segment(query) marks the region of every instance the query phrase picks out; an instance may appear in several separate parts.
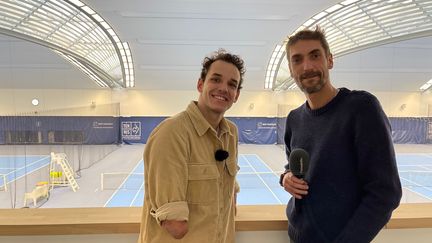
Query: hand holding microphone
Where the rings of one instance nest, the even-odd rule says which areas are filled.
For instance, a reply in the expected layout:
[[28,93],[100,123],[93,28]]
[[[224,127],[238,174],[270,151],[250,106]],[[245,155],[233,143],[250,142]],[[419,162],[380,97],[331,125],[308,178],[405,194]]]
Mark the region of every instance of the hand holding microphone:
[[308,170],[309,166],[309,154],[305,150],[301,149],[295,149],[290,153],[289,160],[289,165],[290,171],[285,174],[282,179],[282,185],[286,191],[290,193],[294,197],[297,199],[302,199],[303,196],[307,195],[308,191],[308,187],[307,182],[303,180]]

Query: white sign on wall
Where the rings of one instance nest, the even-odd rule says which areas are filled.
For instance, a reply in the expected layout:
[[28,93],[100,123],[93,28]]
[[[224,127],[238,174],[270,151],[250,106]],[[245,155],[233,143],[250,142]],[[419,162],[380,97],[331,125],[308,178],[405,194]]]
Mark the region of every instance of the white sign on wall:
[[121,127],[122,129],[122,138],[125,140],[141,140],[141,122],[139,121],[122,121]]

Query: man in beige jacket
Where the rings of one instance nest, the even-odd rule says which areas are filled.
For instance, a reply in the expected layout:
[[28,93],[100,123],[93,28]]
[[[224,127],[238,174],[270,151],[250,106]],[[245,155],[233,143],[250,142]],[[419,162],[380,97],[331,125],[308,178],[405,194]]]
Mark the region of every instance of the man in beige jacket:
[[149,138],[144,151],[145,176],[145,194],[141,229],[139,243],[168,243],[172,242],[205,243],[229,243],[235,241],[235,232],[234,221],[236,192],[238,188],[235,178],[238,169],[237,160],[238,134],[236,126],[231,122],[224,118],[224,114],[238,99],[245,71],[243,60],[238,56],[220,50],[211,56],[204,59],[201,74],[196,86],[199,94],[198,101],[191,101],[186,110],[162,122],[152,133]]

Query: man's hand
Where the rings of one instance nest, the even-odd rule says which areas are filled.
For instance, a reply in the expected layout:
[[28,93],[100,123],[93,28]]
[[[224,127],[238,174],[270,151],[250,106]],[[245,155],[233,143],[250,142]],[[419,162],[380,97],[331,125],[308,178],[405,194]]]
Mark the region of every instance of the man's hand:
[[166,221],[162,221],[161,226],[171,235],[176,239],[181,239],[185,236],[188,231],[188,225],[187,221],[182,221],[168,220],[164,220]]
[[302,199],[302,197],[308,194],[308,187],[307,182],[294,176],[291,172],[287,172],[289,173],[286,173],[282,181],[282,184],[285,190],[291,194],[291,195],[297,199]]

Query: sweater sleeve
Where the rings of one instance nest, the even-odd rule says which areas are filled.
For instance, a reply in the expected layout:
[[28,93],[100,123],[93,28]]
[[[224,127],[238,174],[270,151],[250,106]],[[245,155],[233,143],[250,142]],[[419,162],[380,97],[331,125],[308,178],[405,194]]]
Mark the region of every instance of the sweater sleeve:
[[291,112],[287,117],[285,127],[284,139],[285,147],[285,151],[287,164],[284,165],[285,172],[290,170],[289,165],[288,159],[291,152],[291,150],[290,143],[292,134],[291,133],[291,129],[289,125],[290,118]]
[[355,143],[356,149],[358,178],[360,179],[359,185],[362,197],[359,205],[348,222],[335,241],[339,243],[354,242],[365,243],[371,241],[385,225],[391,217],[391,213],[399,204],[402,193],[401,186],[396,164],[395,154],[391,137],[391,130],[389,122],[378,101],[374,96],[367,94],[365,100],[360,100],[356,111],[355,126]]

